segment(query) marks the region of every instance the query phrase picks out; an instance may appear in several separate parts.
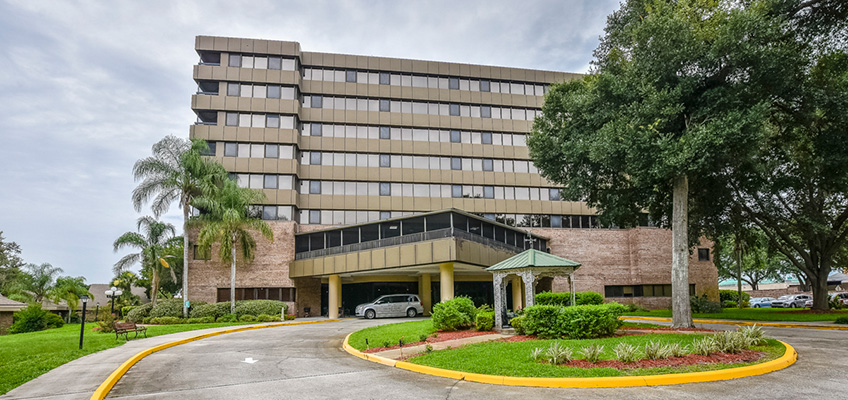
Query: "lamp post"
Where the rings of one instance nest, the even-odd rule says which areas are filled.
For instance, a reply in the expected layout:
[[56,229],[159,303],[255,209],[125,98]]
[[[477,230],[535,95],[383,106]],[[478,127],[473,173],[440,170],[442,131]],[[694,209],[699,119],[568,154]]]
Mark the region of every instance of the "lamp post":
[[89,299],[89,296],[85,295],[81,295],[80,298],[83,304],[82,310],[81,325],[79,348],[81,350],[83,346],[84,330],[85,321],[86,307],[87,303]]
[[115,298],[120,296],[122,295],[122,291],[113,286],[111,289],[105,291],[105,293],[106,297],[111,299],[111,313],[114,317],[114,306]]
[[96,322],[98,318],[99,314],[99,307],[100,305],[98,301],[96,304],[95,321]]

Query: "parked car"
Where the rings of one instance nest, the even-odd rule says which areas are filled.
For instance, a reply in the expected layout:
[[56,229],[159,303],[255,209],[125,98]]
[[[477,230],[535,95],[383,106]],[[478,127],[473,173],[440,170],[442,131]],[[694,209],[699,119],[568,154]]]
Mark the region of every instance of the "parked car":
[[751,298],[749,302],[750,307],[755,308],[770,308],[772,302],[776,300],[775,298],[771,297],[760,297],[756,298]]
[[423,306],[417,295],[404,294],[400,295],[385,295],[378,298],[372,302],[358,305],[355,309],[355,315],[369,319],[380,317],[399,317],[403,316],[410,317],[414,317],[424,312]]
[[[834,293],[830,295],[830,300],[831,302],[838,299],[844,306],[848,306],[848,292],[837,292],[839,293]],[[811,308],[813,305],[813,299],[805,301],[805,308]]]
[[812,300],[812,297],[810,295],[802,294],[796,294],[794,295],[785,295],[780,297],[776,300],[771,303],[771,307],[776,308],[802,308],[807,300]]

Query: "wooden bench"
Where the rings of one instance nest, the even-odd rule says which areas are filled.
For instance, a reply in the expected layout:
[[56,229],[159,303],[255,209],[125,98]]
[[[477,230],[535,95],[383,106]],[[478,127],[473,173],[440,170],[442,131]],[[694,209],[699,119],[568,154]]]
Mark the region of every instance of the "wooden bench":
[[128,334],[135,332],[134,338],[137,338],[139,332],[143,332],[146,339],[146,327],[138,326],[133,322],[116,322],[113,324],[116,336],[116,341],[121,335],[125,335],[125,340],[129,341]]

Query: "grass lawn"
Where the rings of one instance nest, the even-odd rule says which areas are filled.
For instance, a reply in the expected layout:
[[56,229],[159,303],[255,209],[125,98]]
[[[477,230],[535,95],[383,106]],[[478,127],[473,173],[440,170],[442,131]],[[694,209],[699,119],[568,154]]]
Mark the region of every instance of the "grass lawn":
[[[605,346],[602,359],[614,359],[613,347],[620,342],[629,343],[641,348],[649,341],[676,342],[682,345],[689,345],[695,340],[701,338],[705,335],[671,334],[651,334],[589,340],[544,340],[520,342],[490,342],[470,345],[455,349],[436,351],[409,359],[412,363],[453,370],[484,374],[526,377],[601,377],[639,375],[652,375],[715,370],[748,365],[753,363],[692,365],[684,367],[661,367],[655,368],[622,370],[611,368],[593,368],[589,369],[549,365],[534,361],[531,354],[534,349],[539,347],[548,348],[554,341],[574,349],[575,358],[582,358],[578,351],[583,347],[593,343]],[[784,354],[785,348],[775,340],[769,339],[768,344],[764,346],[758,346],[751,349],[766,352],[768,356],[757,363],[777,358]]]
[[[800,309],[764,308],[753,309],[751,308],[746,309],[728,308],[719,313],[692,313],[693,318],[710,319],[746,320],[761,321],[798,322],[834,321],[837,317],[844,317],[848,316],[848,311],[824,313],[814,313],[810,312],[798,313],[793,313],[793,311],[800,311]],[[635,312],[627,312],[626,316],[672,317],[671,310],[653,310],[655,311]]]
[[369,341],[369,347],[389,346],[397,344],[401,338],[406,343],[421,341],[436,331],[433,327],[430,319],[425,320],[390,324],[367,328],[356,332],[351,335],[349,339],[349,344],[356,349],[361,351],[366,349],[365,338]]
[[[114,334],[92,332],[88,327],[95,328],[97,324],[87,324],[83,349],[79,351],[79,340],[80,328],[79,324],[70,324],[63,327],[37,332],[0,336],[0,395],[4,394],[16,387],[39,376],[44,373],[63,364],[86,355],[110,348],[119,346],[125,343],[124,339],[116,340]],[[246,323],[209,323],[207,324],[193,324],[149,326],[147,333],[148,337],[193,330],[234,325],[242,325]]]

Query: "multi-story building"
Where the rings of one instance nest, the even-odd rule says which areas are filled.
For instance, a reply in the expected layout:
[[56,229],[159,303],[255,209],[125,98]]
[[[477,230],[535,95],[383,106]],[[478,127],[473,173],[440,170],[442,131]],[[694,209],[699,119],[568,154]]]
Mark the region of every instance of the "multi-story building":
[[[558,186],[542,178],[530,160],[525,138],[551,84],[579,77],[572,73],[301,51],[297,42],[198,36],[195,43],[200,62],[193,69],[199,92],[191,98],[198,120],[191,128],[191,137],[207,139],[214,155],[242,186],[265,191],[268,200],[255,208],[272,226],[276,238],[270,243],[260,240],[256,259],[237,273],[237,298],[270,298],[288,301],[299,314],[335,313],[336,305],[350,312],[356,303],[387,292],[421,293],[427,305],[456,293],[472,295],[481,302],[491,299],[491,275],[482,269],[528,247],[536,247],[584,264],[574,277],[577,290],[594,290],[620,302],[637,301],[654,308],[670,305],[671,236],[667,230],[646,226],[630,229],[602,228],[586,203],[562,200]],[[189,299],[206,301],[229,300],[229,269],[214,259],[202,260],[197,254],[189,269]],[[690,272],[693,293],[717,296],[717,274],[706,242],[693,255]],[[564,282],[546,280],[536,283],[539,289],[564,290]],[[515,301],[520,301],[520,285],[514,284]]]

